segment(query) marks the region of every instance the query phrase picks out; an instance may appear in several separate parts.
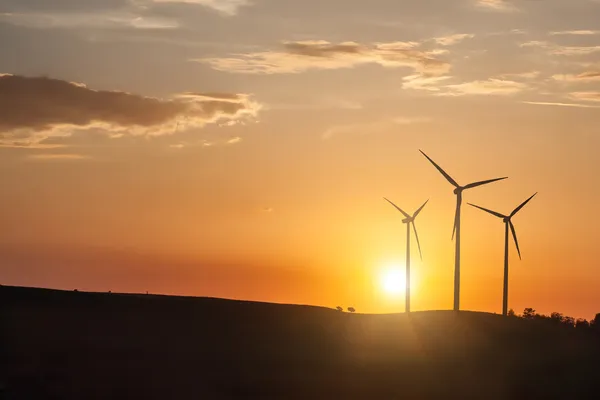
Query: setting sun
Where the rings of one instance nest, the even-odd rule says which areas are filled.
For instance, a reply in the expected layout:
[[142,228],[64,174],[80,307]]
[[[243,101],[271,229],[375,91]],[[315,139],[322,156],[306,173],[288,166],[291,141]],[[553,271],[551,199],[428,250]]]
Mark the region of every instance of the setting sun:
[[386,294],[393,295],[397,295],[404,294],[405,292],[406,281],[404,269],[399,266],[391,266],[384,270],[381,276],[381,285],[383,290]]

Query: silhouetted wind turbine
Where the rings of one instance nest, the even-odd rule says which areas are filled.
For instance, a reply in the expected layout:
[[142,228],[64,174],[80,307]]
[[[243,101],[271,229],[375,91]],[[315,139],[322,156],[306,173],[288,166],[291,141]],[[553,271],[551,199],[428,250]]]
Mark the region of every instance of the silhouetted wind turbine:
[[434,166],[455,188],[454,193],[457,197],[456,209],[453,229],[452,240],[456,234],[455,251],[455,265],[454,288],[454,310],[459,312],[460,306],[460,221],[462,198],[462,193],[464,190],[473,188],[508,178],[506,177],[492,179],[471,183],[464,186],[460,185],[437,164],[429,157],[423,151],[419,150]]
[[511,219],[538,193],[536,193],[529,198],[513,210],[511,214],[507,216],[491,210],[469,203],[468,204],[502,219],[505,225],[505,243],[504,266],[503,304],[503,314],[505,317],[508,313],[508,277],[509,243],[509,226],[512,233],[519,257],[521,260],[521,255],[515,229]]
[[420,256],[422,260],[422,256],[419,239],[418,235],[414,221],[415,219],[428,202],[428,199],[420,208],[416,210],[412,216],[408,214],[392,202],[386,198],[383,198],[404,215],[403,223],[407,224],[407,234],[406,257],[406,276],[405,283],[406,287],[405,292],[405,309],[406,313],[410,313],[410,232],[410,228],[411,224],[412,224],[417,242]]

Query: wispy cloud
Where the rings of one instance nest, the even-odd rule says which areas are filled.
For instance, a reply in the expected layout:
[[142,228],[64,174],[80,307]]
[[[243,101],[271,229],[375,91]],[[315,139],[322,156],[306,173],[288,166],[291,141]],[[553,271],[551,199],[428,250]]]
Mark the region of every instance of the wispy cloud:
[[486,10],[500,12],[513,12],[518,10],[513,3],[506,0],[476,0],[476,5],[480,8]]
[[587,35],[595,35],[600,34],[600,30],[569,30],[565,31],[556,31],[548,33],[552,36],[561,35],[574,35],[578,36]]
[[473,34],[467,34],[461,33],[463,34],[455,34],[442,37],[438,37],[433,39],[437,44],[444,46],[449,46],[454,45],[463,41],[466,39],[470,39],[476,36]]
[[534,105],[549,106],[567,107],[578,108],[600,108],[600,106],[596,106],[587,104],[572,103],[554,102],[541,102],[527,101],[523,101],[522,103]]
[[569,94],[569,97],[573,99],[583,101],[600,102],[600,92],[592,91],[586,91],[584,92],[573,92]]
[[510,73],[502,74],[497,77],[500,79],[534,79],[540,76],[541,72],[539,71],[531,71],[527,72],[515,73]]
[[565,46],[543,41],[531,41],[520,44],[521,47],[527,47],[540,48],[546,50],[549,54],[554,55],[570,56],[587,55],[595,53],[600,51],[600,46]]
[[65,29],[74,28],[95,28],[112,29],[116,28],[149,29],[174,29],[179,27],[177,20],[169,18],[146,16],[141,16],[131,12],[123,11],[97,11],[86,13],[20,13],[0,14],[0,20],[14,25],[42,29],[61,28]]
[[449,96],[478,95],[502,95],[500,96],[512,95],[526,90],[529,86],[525,83],[507,80],[491,78],[487,80],[480,80],[445,86],[448,91],[438,93],[438,95]]
[[242,142],[242,138],[240,137],[234,137],[228,140],[227,139],[227,144],[236,144]]
[[407,67],[419,72],[438,75],[446,73],[450,68],[450,63],[437,58],[448,51],[439,49],[429,50],[417,49],[418,43],[410,42],[403,42],[381,43],[370,45],[364,45],[354,42],[331,43],[326,41],[300,41],[283,43],[283,51],[268,51],[234,55],[227,57],[196,59],[196,61],[208,64],[214,69],[227,72],[253,74],[290,74],[299,73],[311,70],[326,70],[346,68],[353,68],[360,65],[369,64],[376,64],[390,68]]
[[600,82],[600,70],[596,70],[594,71],[586,71],[582,73],[578,74],[556,74],[552,76],[553,79],[560,82],[577,83]]
[[51,136],[71,136],[74,130],[99,129],[108,132],[115,137],[122,135],[157,135],[172,134],[177,129],[200,128],[210,123],[235,122],[255,118],[261,108],[260,104],[254,101],[246,94],[214,93],[186,93],[177,95],[170,99],[159,99],[115,91],[101,91],[90,89],[82,84],[47,78],[15,76],[6,74],[0,77],[0,146],[36,146]]
[[441,90],[440,84],[445,81],[451,78],[450,76],[428,76],[426,75],[416,74],[414,75],[410,75],[403,78],[402,88],[405,89],[422,90],[434,92],[437,92]]
[[50,153],[46,154],[31,154],[26,157],[31,160],[46,161],[68,161],[87,160],[92,158],[86,155],[78,154],[55,154]]
[[236,15],[241,7],[248,6],[252,4],[250,0],[150,0],[156,3],[176,3],[195,4],[207,7],[215,10],[225,15],[231,16]]

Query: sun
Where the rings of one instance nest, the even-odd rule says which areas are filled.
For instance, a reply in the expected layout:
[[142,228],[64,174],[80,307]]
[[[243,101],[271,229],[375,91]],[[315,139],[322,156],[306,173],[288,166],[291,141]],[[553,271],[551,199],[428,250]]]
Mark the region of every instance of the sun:
[[383,291],[389,295],[395,296],[400,295],[405,293],[406,285],[405,270],[398,266],[392,266],[384,269],[381,275],[381,284]]

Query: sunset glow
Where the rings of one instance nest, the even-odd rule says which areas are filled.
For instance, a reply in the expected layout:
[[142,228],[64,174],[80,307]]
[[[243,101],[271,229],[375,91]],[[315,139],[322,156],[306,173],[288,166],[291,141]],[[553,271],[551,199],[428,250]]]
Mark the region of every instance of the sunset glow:
[[[421,262],[414,233],[411,238],[412,310],[451,309],[453,305],[455,188],[420,154],[421,149],[462,185],[499,176],[508,179],[465,191],[461,210],[461,309],[501,312],[505,229],[499,220],[466,203],[507,213],[533,193],[539,193],[515,219],[522,261],[511,243],[509,307],[520,312],[526,307],[588,318],[600,311],[600,213],[592,212],[600,201],[600,33],[597,28],[600,0],[517,1],[513,0],[328,0],[309,2],[292,0],[214,1],[156,0],[0,1],[0,40],[5,57],[0,57],[0,180],[2,195],[0,214],[0,284],[100,291],[176,294],[356,308],[359,312],[402,312],[406,251],[405,217],[382,198],[387,197],[411,214],[429,198],[416,222],[422,253]],[[552,218],[564,211],[559,224]]]

